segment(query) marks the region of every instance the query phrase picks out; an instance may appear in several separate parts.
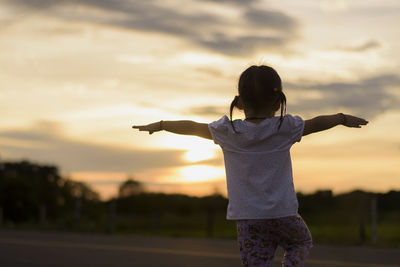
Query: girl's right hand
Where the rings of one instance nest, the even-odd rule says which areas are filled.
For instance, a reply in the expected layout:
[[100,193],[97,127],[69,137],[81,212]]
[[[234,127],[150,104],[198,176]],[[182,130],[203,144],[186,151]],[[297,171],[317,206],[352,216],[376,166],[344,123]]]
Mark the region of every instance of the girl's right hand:
[[139,131],[148,131],[150,135],[151,134],[155,132],[163,130],[162,129],[162,122],[160,121],[161,122],[157,122],[146,125],[142,125],[136,126],[137,125],[132,126],[132,128],[137,129],[139,129]]
[[369,122],[364,119],[350,115],[346,114],[344,114],[344,120],[343,125],[348,127],[361,128],[361,125],[365,125]]

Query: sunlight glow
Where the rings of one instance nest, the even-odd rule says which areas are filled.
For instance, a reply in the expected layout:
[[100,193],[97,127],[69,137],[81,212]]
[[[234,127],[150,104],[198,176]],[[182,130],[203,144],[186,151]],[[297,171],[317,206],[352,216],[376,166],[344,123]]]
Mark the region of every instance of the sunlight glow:
[[200,164],[196,165],[191,165],[184,167],[174,168],[173,171],[157,179],[157,183],[164,184],[176,184],[174,183],[181,184],[193,183],[216,182],[225,182],[225,170],[223,166],[215,166],[203,165]]
[[199,149],[206,149],[204,148],[212,149],[218,147],[210,140],[208,140],[197,137],[191,136],[180,135],[176,135],[164,132],[161,132],[158,139],[155,144],[158,148],[159,147],[174,149],[178,149],[189,150],[198,148]]
[[175,135],[164,133],[153,139],[155,141],[151,144],[156,148],[177,149],[182,149],[186,152],[182,158],[187,162],[197,162],[211,159],[215,157],[219,148],[218,146],[213,143],[213,141],[192,136],[179,135]]
[[213,167],[205,165],[191,165],[193,166],[184,167],[180,169],[180,173],[182,177],[180,181],[184,183],[187,182],[202,182],[207,181],[216,180],[220,178],[222,179],[224,177],[225,173],[223,168],[221,167]]
[[206,147],[197,147],[193,149],[187,151],[184,156],[185,160],[189,161],[190,162],[196,162],[206,160],[213,158],[215,154],[214,150],[212,150]]
[[213,159],[217,154],[218,147],[210,140],[208,140],[196,137],[191,136],[175,135],[167,134],[162,136],[162,137],[158,144],[155,145],[158,147],[163,147],[173,149],[182,149],[187,152],[183,155],[183,159],[187,162],[196,162]]

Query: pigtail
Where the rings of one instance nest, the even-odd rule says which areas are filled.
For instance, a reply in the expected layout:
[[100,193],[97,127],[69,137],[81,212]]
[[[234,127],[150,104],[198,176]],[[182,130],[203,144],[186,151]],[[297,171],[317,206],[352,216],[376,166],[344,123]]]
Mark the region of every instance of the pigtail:
[[280,122],[278,127],[278,131],[279,130],[283,121],[284,117],[286,114],[286,97],[282,90],[279,91],[280,97],[279,97],[280,99],[281,109]]
[[232,118],[232,115],[234,107],[236,107],[239,99],[238,95],[237,97],[236,95],[231,103],[230,108],[230,121],[233,129],[236,134],[237,132],[234,126]]

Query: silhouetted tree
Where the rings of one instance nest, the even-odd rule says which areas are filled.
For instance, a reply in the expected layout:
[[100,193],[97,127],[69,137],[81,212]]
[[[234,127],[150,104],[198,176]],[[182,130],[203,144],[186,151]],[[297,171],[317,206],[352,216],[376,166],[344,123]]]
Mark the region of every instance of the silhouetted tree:
[[119,197],[121,198],[128,197],[133,195],[137,195],[144,192],[144,190],[143,185],[139,182],[131,178],[129,178],[119,186]]
[[4,220],[8,220],[16,222],[26,221],[32,219],[37,221],[44,218],[39,218],[43,214],[50,219],[58,217],[73,210],[75,199],[79,197],[86,201],[94,201],[99,200],[99,195],[85,184],[81,182],[77,182],[62,178],[56,166],[44,165],[36,164],[26,161],[20,162],[3,162],[0,171],[0,205],[3,209]]

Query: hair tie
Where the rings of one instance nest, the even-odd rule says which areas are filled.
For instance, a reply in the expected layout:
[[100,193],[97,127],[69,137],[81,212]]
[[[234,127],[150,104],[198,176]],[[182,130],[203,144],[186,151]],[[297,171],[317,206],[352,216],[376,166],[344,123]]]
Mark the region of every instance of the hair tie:
[[236,95],[234,98],[233,102],[235,107],[237,107],[238,99],[239,101],[239,96]]
[[238,99],[239,101],[239,96],[236,95],[231,103],[230,108],[230,121],[233,129],[236,134],[237,132],[235,128],[233,123],[232,118],[233,109],[236,107],[237,107]]

